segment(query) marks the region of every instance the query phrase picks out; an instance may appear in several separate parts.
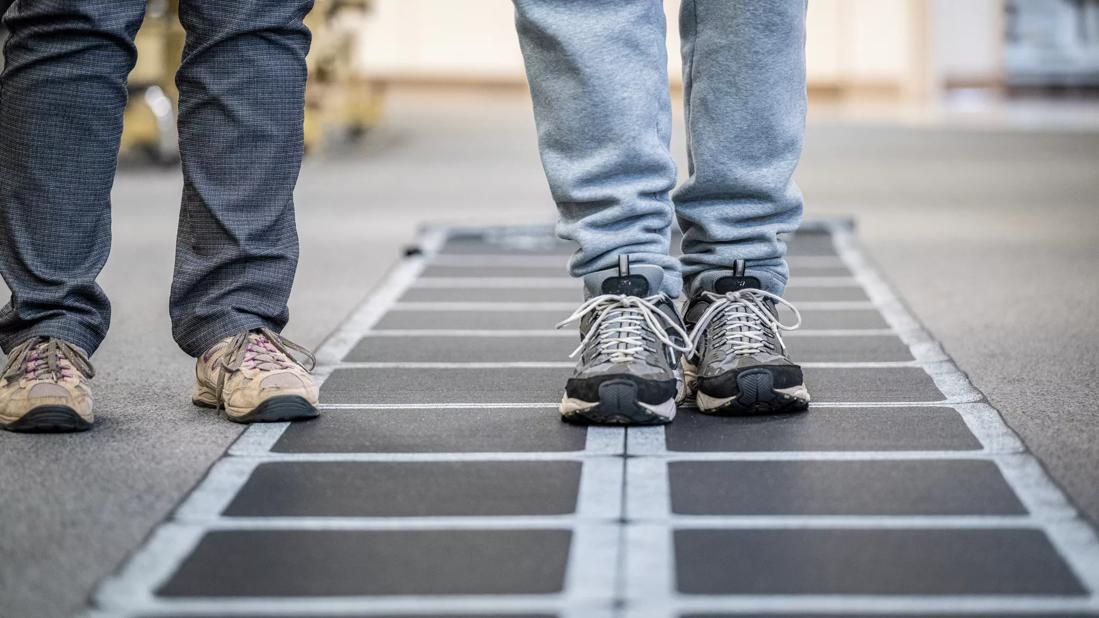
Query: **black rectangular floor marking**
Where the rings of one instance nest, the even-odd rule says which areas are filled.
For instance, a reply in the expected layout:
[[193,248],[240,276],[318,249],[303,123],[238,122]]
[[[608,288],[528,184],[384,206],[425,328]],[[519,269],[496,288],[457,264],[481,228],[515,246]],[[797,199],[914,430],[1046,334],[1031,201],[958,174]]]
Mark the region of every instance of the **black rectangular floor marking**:
[[869,368],[855,367],[810,367],[804,369],[805,382],[814,401],[823,402],[928,402],[944,400],[944,396],[926,372],[921,367],[877,367]]
[[[455,367],[442,368],[414,368],[396,367],[336,369],[321,387],[321,402],[339,404],[537,403],[559,402],[565,381],[572,373],[571,367],[549,368],[506,367],[489,370],[479,367]],[[806,382],[815,401],[826,402],[932,402],[944,400],[944,396],[921,367],[873,367],[869,368],[829,367],[809,367],[804,370]]]
[[914,360],[909,347],[898,337],[894,335],[885,336],[877,335],[869,336],[847,335],[825,336],[801,336],[795,333],[784,336],[790,358],[795,362],[876,362],[907,361]]
[[[807,309],[801,306],[800,311],[802,319],[801,329],[810,330],[829,330],[833,329],[850,330],[873,330],[888,329],[889,325],[881,314],[875,309]],[[790,312],[783,310],[779,314],[784,323],[793,323],[793,317]]]
[[575,512],[581,464],[575,461],[501,462],[470,461],[464,462],[435,461],[431,462],[273,462],[259,465],[223,514],[232,517],[423,517],[561,515]]
[[795,414],[725,417],[706,416],[693,409],[682,409],[675,421],[665,429],[667,449],[671,451],[698,452],[755,452],[882,451],[957,451],[979,450],[981,445],[955,409],[945,407],[885,408],[832,408],[812,405],[807,412]]
[[500,337],[438,336],[369,336],[362,339],[344,360],[351,362],[569,362],[569,356],[578,345],[581,337],[577,334],[569,332],[567,337],[551,333],[547,335],[531,335]]
[[559,266],[529,266],[508,264],[506,260],[500,260],[500,264],[489,266],[469,266],[431,263],[421,273],[421,278],[476,278],[480,279],[503,278],[533,278],[537,279],[552,278],[559,278],[566,281],[571,279],[567,272],[566,258],[561,258]]
[[[389,312],[374,326],[375,330],[432,329],[455,330],[553,330],[557,323],[567,318],[572,311],[565,309],[519,309],[510,311],[400,309]],[[888,324],[878,311],[872,309],[803,309],[801,313],[803,320],[802,328],[815,330],[830,329],[876,330],[889,328]],[[783,322],[792,323],[792,315],[784,311],[782,315]]]
[[557,240],[551,237],[539,237],[529,241],[524,238],[507,244],[488,242],[474,238],[453,238],[447,241],[439,251],[439,255],[499,255],[505,260],[507,255],[554,255],[567,256],[572,254],[576,249],[575,244]]
[[783,295],[785,299],[796,304],[802,302],[833,302],[866,301],[870,300],[867,293],[858,286],[826,286],[822,287],[797,285],[796,280],[785,290]]
[[552,594],[562,590],[571,534],[568,530],[459,530],[373,531],[230,530],[209,532],[171,578],[156,591],[162,597],[285,597],[388,595]]
[[893,461],[884,460],[855,460],[849,461],[681,461],[668,463],[672,513],[690,515],[855,515],[884,516],[1025,515],[1026,511],[993,462],[980,460]]
[[582,451],[585,446],[587,428],[561,423],[554,408],[498,408],[464,409],[433,408],[427,409],[375,410],[328,410],[313,422],[291,424],[271,449],[276,453],[403,453],[556,452]]
[[[551,234],[508,234],[496,236],[455,236],[446,241],[439,251],[439,255],[503,255],[556,254],[569,255],[576,251],[577,246],[574,242],[558,239]],[[793,256],[819,255],[823,256],[836,255],[830,233],[800,232],[786,238],[787,254]],[[673,234],[670,240],[670,251],[675,254],[680,253],[681,235]]]
[[[574,285],[555,287],[536,286],[494,287],[477,288],[473,287],[423,287],[410,289],[400,298],[400,302],[512,302],[535,303],[547,302],[580,304],[583,300],[582,289],[578,283]],[[863,289],[853,286],[826,287],[798,286],[794,284],[786,290],[784,295],[790,302],[834,302],[867,301],[868,297]]]
[[[554,614],[497,614],[494,610],[492,614],[401,614],[399,618],[559,618]],[[328,615],[310,614],[309,616],[303,615],[289,615],[279,614],[277,618],[347,618],[346,614],[339,616],[334,614]],[[154,616],[143,616],[139,618],[197,618],[201,616],[209,617],[209,614],[192,614],[188,616],[180,614],[158,614]],[[238,614],[234,613],[232,618],[271,618],[271,614]]]
[[787,251],[787,255],[792,256],[832,256],[837,254],[830,235],[818,235],[799,237],[794,239],[788,243]]
[[[583,300],[583,292],[579,285],[567,287],[528,287],[478,288],[459,287],[449,288],[434,287],[422,288],[411,288],[400,298],[400,302],[514,302],[533,303],[552,302],[580,304]],[[569,312],[561,311],[562,319],[568,316]]]
[[[883,616],[899,614],[878,613],[847,612],[843,613],[766,613],[765,618],[879,618]],[[916,613],[904,612],[904,618],[1005,618],[1005,614],[973,613],[960,614],[956,613]],[[1013,611],[1008,615],[1012,618],[1094,618],[1096,613],[1065,613],[1059,612],[1047,613],[1030,612],[1018,613]],[[750,614],[718,613],[695,613],[681,614],[678,618],[744,618]]]
[[[476,337],[452,335],[412,336],[368,336],[362,339],[343,361],[348,362],[569,362],[569,356],[579,344],[579,336],[567,330],[564,335],[548,332],[540,335],[529,334],[503,337]],[[908,347],[898,336],[801,336],[794,334],[784,337],[791,358],[796,362],[881,362],[914,360]]]
[[572,368],[511,368],[492,370],[456,367],[441,369],[392,368],[340,369],[332,373],[321,388],[321,403],[364,404],[511,403],[543,403],[560,401],[563,390],[563,385],[572,372]]
[[[427,278],[532,278],[536,279],[557,278],[564,281],[573,280],[567,269],[567,258],[563,256],[558,265],[523,265],[509,264],[502,258],[499,264],[489,265],[467,265],[443,263],[430,263],[423,271],[420,277]],[[809,277],[852,277],[851,270],[841,264],[834,265],[796,264],[796,258],[791,261],[790,269],[792,282],[797,285],[800,280]]]
[[487,311],[465,310],[460,311],[412,310],[400,310],[388,312],[374,327],[375,330],[435,329],[456,330],[553,330],[556,324],[570,316],[568,311],[557,309],[527,309],[512,311]]
[[719,530],[695,529],[674,531],[678,591],[688,594],[764,595],[1085,595],[1085,591],[1057,554],[1042,531],[1031,529],[733,529]]

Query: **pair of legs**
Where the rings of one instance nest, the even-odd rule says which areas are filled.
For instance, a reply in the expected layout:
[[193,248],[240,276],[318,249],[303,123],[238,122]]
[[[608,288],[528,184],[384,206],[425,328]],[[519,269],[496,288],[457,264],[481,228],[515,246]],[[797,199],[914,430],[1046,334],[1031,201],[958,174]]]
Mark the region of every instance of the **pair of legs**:
[[[637,398],[652,386],[640,379],[615,385],[616,376],[646,374],[655,361],[638,362],[639,350],[664,348],[686,353],[700,364],[703,347],[719,347],[710,358],[739,352],[726,368],[749,369],[750,362],[739,358],[756,352],[752,367],[775,365],[784,355],[775,307],[789,277],[782,234],[794,231],[801,220],[802,198],[792,178],[801,153],[806,106],[804,45],[806,3],[802,0],[774,0],[750,3],[721,0],[683,0],[680,15],[689,178],[676,189],[676,168],[670,152],[671,106],[668,88],[665,16],[661,0],[586,0],[582,2],[515,0],[518,29],[532,94],[542,160],[559,213],[558,235],[580,245],[569,265],[572,275],[585,278],[588,304],[577,313],[586,347],[569,390],[583,377],[590,382],[587,395],[572,397],[579,409],[601,397],[613,403]],[[775,370],[756,383],[742,375],[742,389],[769,390],[780,401],[783,388],[800,386],[800,368],[796,378]],[[702,330],[688,337],[674,309],[653,295],[678,298],[685,288],[690,302],[685,312],[688,324]],[[673,215],[684,232],[681,259],[669,254]],[[599,299],[600,295],[650,297],[648,306]],[[601,418],[627,423],[647,416],[605,411]],[[712,324],[723,328],[720,339],[704,332]],[[643,277],[644,285],[629,284],[630,277]],[[561,412],[568,414],[568,393]]]
[[[303,154],[302,126],[310,33],[302,21],[313,5],[311,0],[180,0],[179,15],[188,36],[176,80],[180,93],[178,130],[184,180],[170,308],[174,338],[185,352],[197,357],[236,334],[265,328],[274,336],[288,321],[287,303],[299,254],[292,198]],[[110,325],[110,302],[95,281],[109,254],[111,239],[110,199],[127,97],[127,77],[137,59],[134,38],[146,12],[145,0],[17,0],[4,17],[9,31],[0,91],[0,272],[12,293],[11,302],[0,310],[0,345],[9,354],[24,342],[56,338],[90,356],[101,343]],[[37,352],[26,350],[33,366]]]
[[[738,258],[747,261],[747,274],[759,278],[765,290],[781,295],[788,277],[784,245],[777,235],[794,231],[801,220],[802,198],[792,178],[801,153],[806,106],[804,44],[805,0],[774,0],[750,3],[721,0],[683,0],[680,14],[689,178],[676,190],[676,168],[670,152],[671,106],[668,89],[665,17],[661,0],[586,0],[582,2],[516,0],[518,28],[533,99],[543,165],[561,216],[557,234],[580,245],[569,266],[575,277],[615,267],[618,254],[629,253],[635,262],[660,266],[665,272],[663,291],[675,299],[683,282],[711,269],[731,269]],[[684,232],[681,260],[669,256],[669,240],[674,214]]]

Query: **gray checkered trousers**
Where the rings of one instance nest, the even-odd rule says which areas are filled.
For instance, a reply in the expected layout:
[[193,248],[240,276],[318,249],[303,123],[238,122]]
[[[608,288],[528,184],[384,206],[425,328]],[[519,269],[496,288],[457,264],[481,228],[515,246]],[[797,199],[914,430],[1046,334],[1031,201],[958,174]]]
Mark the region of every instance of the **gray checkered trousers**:
[[[176,80],[180,94],[178,129],[184,182],[169,310],[176,342],[195,357],[223,337],[259,326],[280,330],[288,319],[287,302],[297,263],[298,248],[293,199],[303,151],[303,117],[307,54],[312,36],[302,21],[312,6],[312,0],[180,0],[180,18],[188,36]],[[110,198],[127,98],[127,76],[137,59],[134,38],[145,14],[145,0],[17,0],[3,18],[10,32],[0,84],[0,274],[12,291],[12,301],[0,310],[0,345],[7,351],[30,336],[55,336],[94,353],[110,324],[110,304],[95,280],[108,256],[111,240]]]

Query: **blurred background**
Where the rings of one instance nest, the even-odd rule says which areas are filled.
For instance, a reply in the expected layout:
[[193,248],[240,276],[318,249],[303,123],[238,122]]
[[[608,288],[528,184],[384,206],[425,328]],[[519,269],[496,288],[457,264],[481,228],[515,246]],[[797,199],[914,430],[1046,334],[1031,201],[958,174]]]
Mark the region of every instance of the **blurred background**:
[[[1004,102],[1053,100],[1068,101],[1092,98],[1099,89],[1099,3],[1094,0],[976,0],[960,3],[943,0],[814,0],[809,5],[807,67],[810,98],[818,110],[850,110],[862,116],[870,110],[896,118],[918,119],[946,111],[1005,111]],[[336,141],[359,138],[383,121],[386,95],[393,91],[455,89],[504,94],[525,89],[522,63],[513,29],[510,3],[491,0],[318,0],[308,22],[314,33],[307,129],[308,148],[315,152]],[[185,35],[176,16],[178,0],[149,0],[147,17],[138,37],[139,61],[131,76],[132,101],[127,112],[123,152],[170,164],[178,158],[173,128],[176,93],[173,81]],[[667,0],[669,50],[678,50],[677,1]],[[671,88],[682,86],[679,55],[668,55]],[[0,0],[1,8],[12,0]]]
[[[811,110],[804,158],[798,173],[809,218],[853,217],[869,254],[914,310],[1093,520],[1099,520],[1099,432],[1094,403],[1099,397],[1099,85],[1099,0],[810,0],[807,54]],[[547,223],[555,212],[542,175],[510,3],[503,0],[319,0],[308,22],[314,33],[306,126],[308,155],[296,192],[302,252],[288,336],[316,347],[385,274],[425,221]],[[21,568],[0,597],[0,615],[66,615],[161,520],[241,430],[188,405],[191,363],[170,340],[167,304],[181,181],[174,127],[176,96],[173,79],[183,41],[174,0],[150,0],[131,82],[120,167],[114,190],[114,250],[100,281],[114,301],[114,330],[96,357],[98,428],[88,434],[47,441],[4,437],[0,466],[6,521],[34,522],[5,535],[0,554]],[[667,2],[672,93],[680,94],[676,2]],[[675,156],[685,170],[681,112],[676,107]],[[39,587],[61,577],[71,583],[67,591]],[[29,461],[42,463],[35,475],[20,474]]]

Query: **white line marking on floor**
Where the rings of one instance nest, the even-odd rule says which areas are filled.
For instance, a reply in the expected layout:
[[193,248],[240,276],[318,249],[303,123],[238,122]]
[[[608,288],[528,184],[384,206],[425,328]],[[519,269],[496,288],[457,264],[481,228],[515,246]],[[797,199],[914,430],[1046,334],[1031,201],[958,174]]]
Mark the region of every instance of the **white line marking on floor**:
[[586,430],[586,443],[584,455],[625,455],[626,432],[621,428],[602,426],[589,426]]
[[257,466],[265,462],[261,459],[231,456],[222,458],[214,464],[201,484],[187,496],[177,509],[174,518],[179,521],[216,519],[232,502],[243,487]]
[[[617,574],[614,567],[619,562],[620,542],[620,527],[619,523],[595,524],[580,521],[574,529],[569,552],[570,556],[567,564],[565,576],[565,594],[571,599],[602,602],[612,602],[616,594],[615,586]],[[620,494],[619,490],[611,493]]]
[[[668,520],[671,512],[671,499],[667,460],[652,457],[629,457],[626,464],[626,507],[625,516],[628,520],[641,519]],[[663,433],[663,427],[658,427],[652,434]]]
[[[152,599],[152,592],[171,576],[194,547],[201,535],[201,530],[178,527],[169,521],[158,526],[153,535],[126,563],[119,573],[104,580],[93,595],[95,602],[102,607],[124,608],[128,600],[139,604]],[[421,257],[402,260],[363,305],[318,348],[316,380],[320,386],[329,373],[326,369],[344,358],[365,332],[369,331],[402,293],[408,288],[424,267],[425,260]],[[227,473],[208,486],[204,481],[184,500],[186,505],[198,494],[195,510],[209,509],[218,503],[228,504],[247,480],[247,476],[237,476]],[[276,442],[289,423],[253,424],[240,436],[241,448],[247,450]],[[428,232],[421,243],[431,251],[441,245],[446,236],[440,232]],[[216,466],[224,463],[227,469],[245,464],[234,464],[232,455],[220,459]]]
[[257,452],[266,452],[271,450],[281,437],[289,426],[289,423],[258,423],[250,426],[228,449],[228,455],[247,454]]
[[[634,524],[626,525],[624,549],[626,558],[625,565],[625,601],[628,606],[647,606],[673,600],[676,588],[676,582],[673,538],[671,529],[667,526],[642,523]],[[627,486],[627,497],[631,489]]]
[[985,448],[992,452],[1012,453],[1019,452],[1025,452],[1025,447],[1017,435],[1004,424],[997,411],[988,404],[978,403],[976,404],[958,404],[955,409],[961,416],[970,431]]

